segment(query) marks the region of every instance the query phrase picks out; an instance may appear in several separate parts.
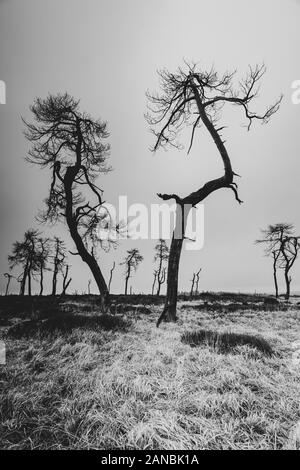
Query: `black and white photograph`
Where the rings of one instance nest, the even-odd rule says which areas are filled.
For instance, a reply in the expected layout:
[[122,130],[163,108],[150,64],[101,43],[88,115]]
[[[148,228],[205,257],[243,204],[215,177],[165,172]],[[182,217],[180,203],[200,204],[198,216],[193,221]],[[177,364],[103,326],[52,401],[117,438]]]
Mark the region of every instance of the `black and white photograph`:
[[300,451],[300,216],[300,0],[47,0],[0,0],[0,451],[89,451],[99,465],[120,465],[128,469],[143,464],[202,465],[202,451]]

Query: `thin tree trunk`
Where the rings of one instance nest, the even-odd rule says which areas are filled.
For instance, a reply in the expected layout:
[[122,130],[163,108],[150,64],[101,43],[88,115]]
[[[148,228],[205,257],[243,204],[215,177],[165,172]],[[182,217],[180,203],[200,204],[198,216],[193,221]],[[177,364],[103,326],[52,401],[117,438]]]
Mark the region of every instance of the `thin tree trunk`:
[[109,281],[108,288],[109,294],[110,292],[112,279],[114,268],[115,270],[115,262],[114,262],[112,267],[110,271],[110,276]]
[[157,273],[154,274],[154,279],[152,287],[152,295],[154,295],[155,285],[156,283]]
[[194,297],[193,296],[194,291],[195,277],[197,275],[193,274],[192,285],[191,284],[190,298]]
[[40,290],[39,295],[42,296],[43,292],[43,287],[44,289],[43,282],[43,268],[41,265],[40,272]]
[[51,295],[54,296],[56,295],[57,283],[57,266],[56,261],[55,261],[53,273],[52,284],[52,291]]
[[66,291],[70,284],[72,280],[72,278],[68,278],[70,279],[65,283],[64,282],[63,290],[61,294],[61,297],[65,295]]
[[128,288],[128,284],[129,276],[126,276],[125,283],[125,295],[127,295]]
[[29,269],[28,272],[28,295],[30,296],[32,295],[31,286],[31,273]]
[[275,289],[275,295],[277,299],[279,295],[278,289],[277,272],[277,270],[275,266],[274,266],[273,270],[273,274]]
[[8,279],[6,287],[5,296],[7,296],[8,295],[9,287],[11,279],[11,277],[8,277]]

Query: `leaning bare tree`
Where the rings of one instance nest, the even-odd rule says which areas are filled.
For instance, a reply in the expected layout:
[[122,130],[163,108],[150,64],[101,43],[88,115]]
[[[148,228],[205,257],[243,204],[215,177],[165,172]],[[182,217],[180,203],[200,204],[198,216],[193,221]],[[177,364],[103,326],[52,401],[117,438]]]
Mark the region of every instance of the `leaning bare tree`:
[[15,278],[12,274],[6,272],[2,275],[7,279],[7,282],[5,291],[5,295],[6,297],[9,293],[9,288],[11,280]]
[[234,180],[234,176],[239,176],[233,171],[230,158],[223,139],[220,133],[224,127],[218,125],[224,104],[232,104],[242,109],[248,121],[248,131],[254,119],[266,123],[279,108],[281,97],[261,115],[250,109],[250,105],[258,93],[259,83],[265,72],[265,66],[250,67],[247,76],[235,86],[234,81],[235,72],[219,75],[215,70],[205,71],[200,70],[196,65],[187,65],[187,70],[180,68],[174,73],[164,70],[159,73],[161,88],[161,94],[147,94],[149,102],[149,110],[146,118],[151,127],[156,139],[153,149],[155,151],[162,147],[181,147],[177,139],[180,132],[185,126],[191,126],[191,137],[188,152],[192,149],[195,135],[201,124],[206,128],[216,146],[224,165],[224,174],[217,178],[207,182],[197,190],[184,197],[180,197],[176,194],[157,194],[164,201],[173,199],[177,202],[176,224],[171,243],[167,280],[167,293],[164,309],[158,321],[157,326],[164,320],[169,321],[176,321],[176,313],[178,286],[178,273],[180,257],[185,236],[186,222],[189,211],[215,191],[224,188],[230,189],[239,203],[241,203]]
[[197,296],[199,293],[199,282],[200,274],[202,270],[202,268],[200,268],[198,272],[194,273],[196,274],[195,292]]
[[107,310],[109,303],[109,297],[108,288],[97,260],[94,251],[99,241],[98,235],[100,227],[102,234],[105,229],[111,229],[110,218],[103,205],[102,190],[96,185],[95,180],[100,173],[106,173],[109,169],[106,162],[110,146],[105,142],[108,136],[106,123],[94,119],[79,109],[79,102],[67,94],[50,95],[45,99],[37,98],[31,108],[36,123],[28,123],[24,121],[26,128],[25,135],[32,144],[27,160],[44,168],[49,168],[52,174],[49,194],[46,200],[46,210],[40,214],[41,221],[52,221],[65,220],[76,247],[77,253],[89,267],[97,284],[101,298],[102,309]]
[[159,239],[159,242],[156,244],[155,249],[155,254],[154,261],[158,263],[157,276],[157,290],[156,295],[160,295],[161,286],[163,285],[166,279],[166,270],[164,266],[164,265],[167,261],[169,257],[169,249],[165,240],[163,239]]
[[110,274],[108,286],[109,294],[110,292],[111,286],[113,274],[113,272],[115,268],[115,262],[113,262],[113,265],[110,271]]
[[124,260],[124,261],[120,264],[125,266],[125,295],[127,295],[128,287],[128,282],[132,275],[137,269],[139,265],[143,260],[143,256],[140,253],[138,249],[134,248],[127,251],[127,255]]

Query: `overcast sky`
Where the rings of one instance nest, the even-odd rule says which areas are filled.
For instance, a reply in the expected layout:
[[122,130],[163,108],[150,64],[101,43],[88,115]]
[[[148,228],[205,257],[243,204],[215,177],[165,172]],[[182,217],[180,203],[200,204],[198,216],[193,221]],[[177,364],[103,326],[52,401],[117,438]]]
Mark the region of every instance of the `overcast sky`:
[[[29,106],[37,96],[44,97],[49,93],[68,92],[81,100],[81,108],[93,116],[107,120],[110,133],[112,173],[100,177],[99,184],[105,191],[105,200],[115,203],[119,195],[128,195],[128,203],[158,203],[157,192],[176,192],[183,197],[203,185],[208,178],[221,176],[223,163],[204,128],[198,132],[194,148],[188,157],[186,150],[158,151],[155,155],[149,151],[153,138],[143,117],[146,107],[145,91],[158,89],[157,70],[165,67],[172,70],[183,63],[183,59],[199,62],[205,68],[214,64],[217,70],[237,69],[241,75],[247,71],[247,65],[265,62],[267,71],[256,105],[256,110],[262,110],[282,93],[285,97],[280,110],[266,127],[256,123],[249,134],[243,126],[245,119],[237,108],[225,112],[223,122],[228,128],[225,133],[228,151],[235,171],[241,175],[239,192],[245,203],[239,207],[230,190],[218,190],[205,201],[205,245],[201,251],[183,251],[182,255],[179,284],[180,290],[189,288],[192,273],[202,267],[200,287],[206,290],[264,291],[272,288],[271,260],[263,257],[262,248],[253,243],[267,223],[293,222],[300,233],[299,209],[300,141],[299,137],[300,105],[291,104],[292,82],[300,79],[299,38],[300,3],[295,0],[185,0],[83,0],[1,0],[0,6],[0,79],[7,83],[7,105],[0,105],[1,194],[0,199],[1,274],[0,291],[4,289],[5,281],[2,275],[8,269],[7,256],[14,241],[21,239],[25,230],[36,225],[34,218],[49,190],[50,173],[28,165],[24,159],[29,147],[23,135],[21,116],[30,119]],[[124,288],[120,263],[127,249],[137,245],[145,259],[131,283],[134,292],[150,292],[152,281],[154,240],[146,241],[122,241],[117,249],[108,254],[101,252],[99,261],[107,278],[113,259],[118,264],[112,286],[113,292],[121,292]],[[86,291],[90,272],[77,257],[70,257],[73,279],[70,291]],[[55,233],[66,239],[71,250],[73,245],[66,227],[62,225],[53,228],[39,227],[47,233]],[[293,273],[293,288],[300,291],[300,260]]]

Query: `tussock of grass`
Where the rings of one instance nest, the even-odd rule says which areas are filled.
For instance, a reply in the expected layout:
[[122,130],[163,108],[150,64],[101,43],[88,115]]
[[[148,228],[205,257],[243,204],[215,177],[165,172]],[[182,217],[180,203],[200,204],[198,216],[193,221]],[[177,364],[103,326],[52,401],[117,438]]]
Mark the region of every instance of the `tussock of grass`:
[[258,349],[260,351],[264,354],[270,356],[274,353],[269,343],[264,338],[247,334],[239,334],[231,332],[226,332],[222,333],[215,331],[202,329],[195,332],[186,332],[181,336],[181,341],[194,347],[204,344],[215,349],[217,351],[223,353],[231,352],[238,346],[247,346]]
[[[246,314],[230,313],[225,316],[186,309],[181,312],[178,324],[163,324],[158,330],[154,325],[160,309],[153,308],[152,313],[138,319],[124,329],[89,327],[87,323],[75,327],[67,332],[58,330],[49,335],[32,335],[29,340],[22,335],[18,338],[9,336],[5,339],[7,348],[7,365],[0,367],[0,447],[7,449],[205,449],[280,449],[286,446],[291,431],[299,420],[299,370],[291,366],[291,353],[290,344],[299,338],[299,312],[250,312]],[[264,337],[282,354],[270,356],[248,344],[239,345],[224,355],[204,343],[197,349],[181,341],[181,336],[196,326],[204,330],[222,331],[234,329],[235,333]]]
[[91,316],[83,315],[65,315],[57,316],[41,321],[29,320],[21,322],[8,329],[7,336],[14,338],[26,338],[38,335],[42,336],[59,332],[62,333],[68,333],[77,328],[83,328],[88,330],[105,329],[113,329],[126,330],[131,323],[121,317],[107,314],[102,314],[100,315],[95,315]]

